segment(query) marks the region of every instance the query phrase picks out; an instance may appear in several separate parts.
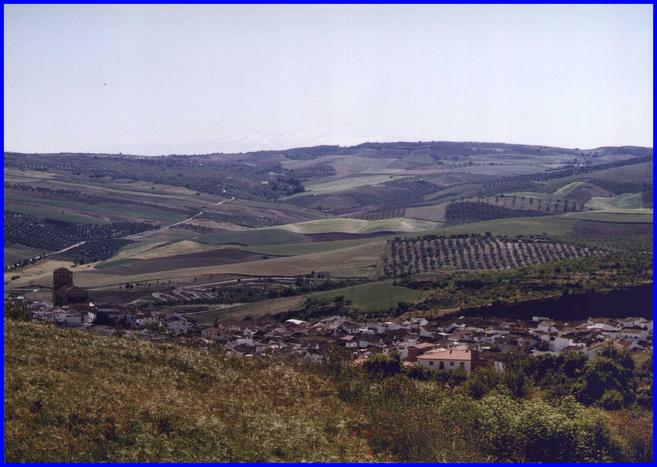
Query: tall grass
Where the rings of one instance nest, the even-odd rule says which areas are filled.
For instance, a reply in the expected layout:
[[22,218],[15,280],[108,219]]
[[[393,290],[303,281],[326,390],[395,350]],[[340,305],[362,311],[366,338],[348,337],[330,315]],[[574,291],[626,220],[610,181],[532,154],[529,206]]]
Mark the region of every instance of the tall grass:
[[337,397],[335,389],[327,379],[276,359],[239,359],[185,347],[112,337],[105,337],[38,324],[5,320],[5,460],[9,462],[138,461],[144,462],[179,461],[360,461],[369,459],[369,450],[365,439],[354,435],[354,427],[362,424],[362,418]]

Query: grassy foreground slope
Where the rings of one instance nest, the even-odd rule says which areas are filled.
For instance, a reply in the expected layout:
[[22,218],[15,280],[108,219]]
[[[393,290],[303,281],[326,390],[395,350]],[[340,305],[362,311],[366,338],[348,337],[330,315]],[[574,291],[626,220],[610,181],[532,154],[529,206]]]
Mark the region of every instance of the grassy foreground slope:
[[249,461],[362,461],[367,459],[369,450],[364,439],[350,435],[351,428],[359,422],[350,410],[336,397],[334,387],[322,378],[279,361],[264,359],[237,359],[174,345],[100,336],[41,325],[6,320],[5,325],[5,462],[74,462],[87,461],[140,462]]

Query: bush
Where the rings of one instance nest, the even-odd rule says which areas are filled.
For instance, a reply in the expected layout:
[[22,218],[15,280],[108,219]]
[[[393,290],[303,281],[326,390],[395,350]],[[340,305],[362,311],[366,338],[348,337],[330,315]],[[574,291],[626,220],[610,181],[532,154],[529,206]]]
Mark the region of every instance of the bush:
[[[634,401],[634,386],[632,382],[632,371],[634,367],[633,360],[629,357],[616,351],[611,351],[606,355],[602,354],[587,363],[580,386],[580,390],[577,395],[579,400],[586,404],[603,404],[602,399],[607,391],[614,391],[620,395],[622,406],[630,406]],[[604,403],[615,404],[616,395],[610,393],[606,398]]]
[[399,354],[388,355],[380,354],[375,354],[368,359],[364,364],[364,368],[369,372],[377,374],[384,377],[389,377],[401,373],[401,364]]
[[13,320],[20,321],[27,321],[31,319],[32,313],[29,309],[25,302],[21,301],[12,300],[8,302],[5,302],[5,316]]
[[622,442],[614,432],[608,418],[596,409],[588,409],[569,398],[559,405],[552,406],[542,400],[529,400],[518,403],[513,401],[509,394],[499,393],[487,396],[478,403],[481,417],[480,421],[483,431],[489,434],[488,445],[489,452],[497,457],[518,461],[535,462],[554,462],[575,461],[586,462],[619,460],[622,455]]
[[409,378],[424,381],[430,380],[434,376],[433,371],[426,368],[420,365],[416,364],[408,369],[408,373]]
[[597,401],[597,405],[603,408],[610,410],[617,410],[623,407],[624,403],[624,399],[622,394],[616,390],[608,390],[603,393],[601,398]]
[[496,387],[501,381],[500,374],[494,369],[487,367],[481,367],[473,370],[470,374],[464,386],[467,394],[474,399],[480,399],[483,397]]

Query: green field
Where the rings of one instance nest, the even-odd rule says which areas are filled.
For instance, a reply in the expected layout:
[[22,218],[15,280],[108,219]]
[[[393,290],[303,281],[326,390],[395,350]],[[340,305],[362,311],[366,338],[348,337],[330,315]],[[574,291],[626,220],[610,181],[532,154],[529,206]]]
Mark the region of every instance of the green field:
[[353,176],[330,179],[323,179],[320,181],[310,183],[305,186],[307,192],[319,194],[329,193],[346,190],[361,186],[374,185],[405,177],[389,175],[361,175],[359,176]]
[[371,242],[372,238],[340,240],[322,242],[281,244],[263,245],[253,249],[261,254],[282,255],[288,255],[292,256],[326,252],[338,250]]
[[404,287],[392,285],[392,281],[383,281],[370,283],[313,294],[315,297],[333,298],[339,296],[343,296],[351,300],[354,306],[364,311],[375,311],[386,310],[396,306],[400,302],[412,303],[421,298],[423,292],[420,290],[411,289]]
[[278,226],[278,228],[305,234],[338,232],[353,233],[394,232],[404,232],[426,230],[431,229],[439,225],[438,223],[422,220],[407,218],[395,218],[379,220],[367,220],[347,218],[331,218]]
[[653,218],[652,209],[639,209],[635,210],[603,211],[588,211],[564,214],[566,218],[577,219],[592,221],[615,223],[653,223]]
[[435,234],[455,234],[474,233],[483,234],[487,232],[497,235],[538,235],[545,234],[549,236],[566,236],[571,232],[577,221],[560,215],[558,216],[550,216],[503,219],[498,219],[474,223],[440,228],[425,232],[419,232],[418,235]]

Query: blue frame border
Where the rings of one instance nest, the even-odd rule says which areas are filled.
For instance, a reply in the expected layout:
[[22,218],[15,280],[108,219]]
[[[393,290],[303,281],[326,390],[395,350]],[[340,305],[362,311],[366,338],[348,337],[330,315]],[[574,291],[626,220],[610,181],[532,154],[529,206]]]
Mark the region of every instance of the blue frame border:
[[[267,1],[255,2],[243,1],[227,2],[195,1],[188,4],[229,4],[266,5],[313,4],[317,5],[336,4],[351,5],[374,4],[395,4],[400,3],[387,1],[379,2],[300,2],[296,1],[280,2]],[[40,4],[58,5],[75,4],[102,4],[123,5],[146,4],[181,4],[181,2],[171,1],[151,2],[153,1],[137,2],[93,1],[89,2],[79,1],[54,2],[48,1],[34,2],[12,1],[3,1],[3,5]],[[459,1],[449,2],[439,2],[417,1],[412,4],[447,4],[478,5],[487,4],[514,5],[520,4],[535,5],[578,4],[590,2],[504,2],[500,3],[494,2],[463,2]],[[467,466],[490,465],[569,465],[571,464],[548,463],[541,464],[529,463],[521,463],[517,464],[509,463],[465,463],[460,465]],[[266,465],[261,463],[171,463],[169,465]],[[654,28],[654,2],[632,1],[611,1],[603,4],[636,4],[653,5],[652,19]],[[654,413],[657,406],[655,399],[655,390],[653,385],[653,463],[657,459],[654,454],[655,438],[655,429]],[[3,455],[3,466],[4,464],[4,422],[2,428],[2,436],[0,443]],[[657,231],[653,222],[653,264],[654,262],[654,249],[657,244],[654,236]],[[37,463],[7,463],[7,465],[46,465]],[[361,465],[354,463],[338,464],[334,463],[321,464],[329,466],[338,465]],[[653,91],[654,89],[654,29],[653,30]],[[654,145],[654,91],[653,94],[653,138],[652,145],[654,149]],[[4,357],[4,332],[0,340],[3,357]],[[653,346],[653,376],[657,367],[654,358],[654,343]],[[157,463],[132,463],[128,465],[157,465]],[[5,9],[3,7],[3,44],[4,40]],[[0,409],[4,419],[4,396]],[[303,465],[300,463],[283,463],[278,465]],[[655,465],[648,463],[635,463],[627,465]],[[4,358],[0,364],[3,370],[3,380],[4,378]],[[65,463],[52,463],[47,465],[70,465]],[[653,295],[657,289],[653,279]],[[586,465],[610,465],[608,464],[590,463]],[[118,463],[105,463],[105,465],[123,465]],[[3,125],[2,140],[4,149],[4,129]],[[4,227],[0,235],[4,241]],[[4,107],[4,86],[3,87],[3,109]],[[424,464],[402,464],[406,465],[426,465]],[[655,169],[653,165],[653,180],[655,173]],[[2,177],[4,186],[4,170]],[[4,206],[4,191],[2,197]],[[88,465],[86,462],[79,465]],[[397,465],[396,462],[388,465]],[[4,325],[4,312],[2,318]],[[4,72],[2,78],[4,84]],[[653,202],[655,197],[653,192]]]

